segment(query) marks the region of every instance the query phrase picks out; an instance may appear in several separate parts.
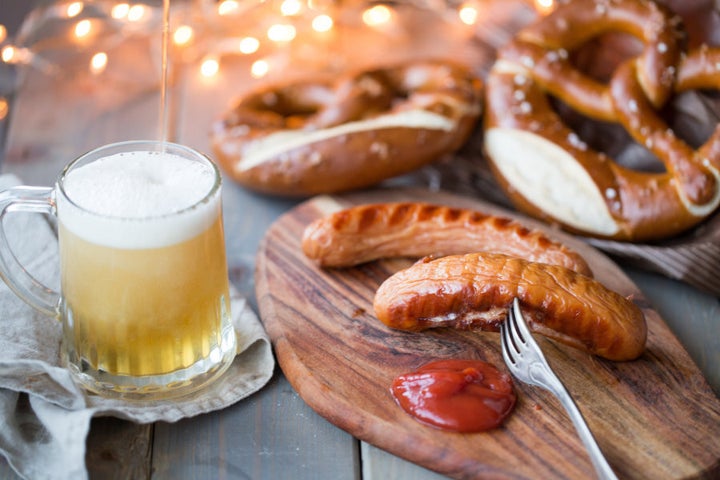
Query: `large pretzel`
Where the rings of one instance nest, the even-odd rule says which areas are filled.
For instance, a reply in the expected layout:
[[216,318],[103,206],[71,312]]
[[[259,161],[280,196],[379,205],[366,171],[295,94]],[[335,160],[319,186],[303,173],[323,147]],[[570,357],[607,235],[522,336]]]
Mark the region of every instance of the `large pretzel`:
[[[488,77],[486,88],[485,147],[490,165],[500,184],[517,207],[533,215],[557,222],[570,230],[594,236],[634,241],[668,238],[696,225],[716,210],[720,200],[720,124],[697,151],[675,135],[657,112],[672,96],[689,89],[720,89],[720,49],[706,46],[685,54],[683,23],[666,8],[647,0],[575,0],[561,5],[553,13],[521,31],[514,41],[502,49]],[[665,165],[665,171],[658,173],[634,171],[619,165],[606,155],[591,149],[564,123],[552,106],[549,96],[554,96],[572,108],[593,119],[621,124],[637,142],[653,153]],[[592,38],[612,31],[628,33],[644,42],[643,52],[618,66],[606,86],[575,68],[570,59],[570,53]]]
[[212,137],[213,148],[218,161],[232,178],[245,187],[266,193],[288,196],[304,196],[367,187],[388,178],[412,171],[460,148],[472,131],[481,111],[481,81],[465,67],[438,61],[420,61],[388,67],[352,73],[333,82],[313,80],[263,88],[242,98],[216,127]]

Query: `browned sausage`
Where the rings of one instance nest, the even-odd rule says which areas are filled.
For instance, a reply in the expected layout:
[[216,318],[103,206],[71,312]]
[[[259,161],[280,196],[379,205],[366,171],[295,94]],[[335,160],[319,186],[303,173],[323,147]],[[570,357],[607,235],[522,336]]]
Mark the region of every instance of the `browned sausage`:
[[392,328],[415,331],[436,327],[452,327],[463,329],[498,330],[514,297],[518,297],[531,330],[561,342],[611,360],[630,360],[638,357],[643,351],[646,339],[646,325],[643,313],[634,303],[590,278],[559,266],[536,263],[500,254],[474,253],[446,257],[416,264],[391,276],[378,289],[374,302],[375,314],[384,323]]
[[484,251],[488,251],[521,257],[531,261],[560,265],[592,277],[591,270],[581,255],[562,244],[550,239],[541,231],[528,228],[511,219],[482,213],[468,209],[440,206],[423,203],[403,202],[373,204],[351,207],[315,221],[306,228],[302,241],[302,248],[307,257],[318,261],[321,266],[332,267],[352,266],[380,258],[439,256]]

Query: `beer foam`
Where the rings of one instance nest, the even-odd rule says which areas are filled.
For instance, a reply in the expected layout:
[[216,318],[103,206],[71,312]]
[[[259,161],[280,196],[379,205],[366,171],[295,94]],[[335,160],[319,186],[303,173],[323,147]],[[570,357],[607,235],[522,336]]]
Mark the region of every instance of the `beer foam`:
[[76,235],[93,243],[120,248],[156,248],[174,244],[192,238],[206,229],[215,221],[220,210],[220,198],[219,189],[209,201],[202,201],[212,191],[216,176],[214,169],[208,165],[187,159],[169,152],[133,151],[108,156],[70,171],[64,180],[64,194],[58,194],[58,215],[62,224]]

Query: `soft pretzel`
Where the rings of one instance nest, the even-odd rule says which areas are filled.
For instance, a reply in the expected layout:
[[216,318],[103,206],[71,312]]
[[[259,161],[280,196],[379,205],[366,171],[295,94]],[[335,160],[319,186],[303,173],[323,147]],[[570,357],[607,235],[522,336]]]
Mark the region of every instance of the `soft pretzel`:
[[441,327],[497,331],[514,297],[518,297],[531,330],[558,341],[608,359],[618,361],[635,359],[643,352],[647,335],[645,318],[641,310],[631,301],[590,278],[560,266],[531,262],[522,259],[494,253],[473,253],[443,257],[435,260],[420,262],[391,276],[381,284],[375,295],[374,309],[378,319],[391,328],[412,331]]
[[[720,126],[716,127],[709,139],[696,150],[675,135],[658,113],[673,95],[689,89],[720,89],[720,49],[705,46],[685,54],[682,21],[665,7],[647,0],[576,0],[561,5],[551,14],[520,32],[513,41],[501,50],[488,78],[486,88],[485,147],[490,166],[500,184],[517,207],[532,215],[554,221],[571,230],[593,236],[632,241],[646,241],[670,237],[693,227],[713,213],[720,203]],[[552,106],[549,96],[555,97],[579,112],[593,119],[621,124],[636,142],[648,149],[664,164],[664,172],[641,172],[622,167],[606,155],[593,150],[565,125]],[[629,33],[644,42],[643,52],[619,65],[607,85],[598,82],[573,67],[570,53],[589,39],[606,32]]]
[[409,172],[460,148],[471,132],[479,116],[481,107],[481,82],[467,68],[442,62],[425,61],[352,74],[332,83],[306,81],[257,91],[242,99],[213,130],[212,144],[215,155],[228,174],[243,186],[261,192],[286,196],[305,196],[322,193],[331,193],[370,186],[388,178]]
[[591,277],[591,269],[581,255],[561,243],[551,239],[541,231],[529,228],[509,218],[482,213],[475,210],[416,202],[397,202],[353,206],[318,219],[306,227],[302,240],[302,247],[305,255],[324,267],[347,267],[382,258],[403,257],[415,258],[487,251],[517,256],[532,261],[560,265]]

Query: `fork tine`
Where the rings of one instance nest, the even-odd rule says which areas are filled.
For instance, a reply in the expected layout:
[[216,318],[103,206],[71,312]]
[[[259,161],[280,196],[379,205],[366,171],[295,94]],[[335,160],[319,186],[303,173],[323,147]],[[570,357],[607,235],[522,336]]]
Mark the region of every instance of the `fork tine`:
[[506,340],[508,344],[514,351],[515,356],[523,357],[523,353],[527,350],[527,344],[526,337],[528,336],[526,328],[524,336],[521,327],[523,323],[523,318],[519,308],[519,303],[517,298],[514,298],[511,306],[508,311],[508,316],[505,322],[503,323],[506,327]]
[[509,312],[508,318],[500,325],[501,333],[501,343],[503,356],[506,363],[510,363],[511,367],[516,365],[518,362],[517,357],[521,355],[520,345],[517,344],[514,338],[514,328],[511,324],[515,321],[510,318],[513,312]]
[[512,318],[511,325],[515,334],[515,338],[524,345],[526,349],[533,348],[541,358],[545,359],[542,351],[532,335],[521,311],[518,298],[514,298],[511,309],[510,308],[508,319]]
[[501,341],[501,345],[502,355],[505,362],[510,368],[516,363],[511,351],[510,350],[512,344],[511,342],[508,325],[509,319],[500,324]]
[[522,354],[522,347],[525,342],[523,336],[520,334],[518,326],[518,316],[520,315],[518,298],[514,298],[511,307],[508,311],[508,316],[506,322],[507,327],[509,332],[508,337],[517,352]]
[[517,335],[522,343],[529,343],[532,341],[532,337],[527,326],[524,318],[521,311],[518,299],[514,297],[510,313],[513,319],[512,324]]

